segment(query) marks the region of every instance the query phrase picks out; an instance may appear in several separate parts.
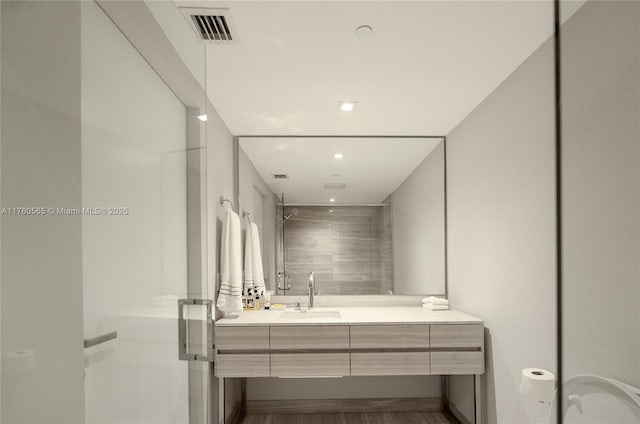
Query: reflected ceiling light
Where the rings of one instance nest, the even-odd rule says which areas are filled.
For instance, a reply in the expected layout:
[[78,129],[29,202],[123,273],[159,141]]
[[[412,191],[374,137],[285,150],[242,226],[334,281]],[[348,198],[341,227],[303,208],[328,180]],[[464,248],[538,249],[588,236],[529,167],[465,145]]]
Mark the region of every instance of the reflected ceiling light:
[[328,213],[329,212],[332,213],[335,211],[333,209],[329,209]]
[[332,156],[336,159],[341,159],[345,156],[341,153],[336,153]]
[[331,198],[330,197],[329,202],[334,203],[336,201],[335,198]]
[[202,114],[204,115],[200,115],[196,117],[203,122],[206,122],[207,120],[207,116],[206,114]]
[[343,112],[350,112],[354,110],[357,102],[339,102],[339,110]]

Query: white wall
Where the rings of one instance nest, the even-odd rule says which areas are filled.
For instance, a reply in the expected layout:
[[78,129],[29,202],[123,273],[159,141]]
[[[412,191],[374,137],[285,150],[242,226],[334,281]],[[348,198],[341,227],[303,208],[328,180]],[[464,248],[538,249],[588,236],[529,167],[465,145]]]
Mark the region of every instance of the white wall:
[[[2,423],[84,423],[82,291],[82,229],[80,216],[5,216],[1,218],[2,232],[2,308],[1,330],[3,365],[1,381],[2,395]],[[80,51],[80,2],[2,2],[2,133],[1,194],[3,207],[79,207],[81,203]],[[33,368],[20,371],[5,359],[8,353],[23,349],[32,349],[36,352]]]
[[394,267],[394,292],[398,294],[445,294],[445,227],[444,142],[440,142],[410,175],[391,195],[392,232]]
[[640,131],[639,127],[640,99],[639,82],[640,4],[636,2],[611,2],[589,1],[562,27],[563,165],[563,271],[563,359],[565,379],[577,374],[599,374],[640,386],[640,224]]
[[[448,261],[449,295],[453,307],[483,318],[486,326],[486,372],[482,378],[485,423],[516,423],[539,422],[545,419],[546,412],[524,401],[518,393],[521,369],[527,367],[540,367],[555,371],[555,270],[554,95],[553,52],[551,42],[547,42],[531,56],[447,136]],[[467,398],[471,385],[471,378],[457,378],[451,380],[451,397],[454,402]],[[552,4],[549,2],[549,26],[552,20]],[[463,410],[469,419],[473,411]],[[465,409],[458,401],[458,408]]]

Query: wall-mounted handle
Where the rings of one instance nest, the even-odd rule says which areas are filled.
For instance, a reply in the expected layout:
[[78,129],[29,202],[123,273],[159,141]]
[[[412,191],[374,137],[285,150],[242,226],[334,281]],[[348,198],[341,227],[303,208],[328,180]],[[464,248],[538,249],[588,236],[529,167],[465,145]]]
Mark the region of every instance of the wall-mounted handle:
[[87,348],[95,346],[106,342],[110,340],[116,339],[118,335],[117,331],[113,331],[93,338],[88,339],[84,339],[84,348]]
[[[180,360],[195,361],[207,361],[209,362],[214,360],[213,337],[212,299],[180,299],[178,302],[178,351]],[[184,315],[185,304],[187,306],[196,306],[194,305],[206,306],[207,311],[206,316],[206,331],[207,333],[206,344],[207,354],[197,353],[189,353],[187,343],[187,320]]]

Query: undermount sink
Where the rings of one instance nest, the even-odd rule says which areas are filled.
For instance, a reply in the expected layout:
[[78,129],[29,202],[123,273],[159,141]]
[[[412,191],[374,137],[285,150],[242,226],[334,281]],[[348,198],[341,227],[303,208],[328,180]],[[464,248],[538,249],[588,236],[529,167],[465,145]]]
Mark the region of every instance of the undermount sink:
[[287,311],[282,313],[281,319],[290,319],[294,320],[303,319],[342,319],[341,315],[339,311],[316,311],[302,310],[300,311]]

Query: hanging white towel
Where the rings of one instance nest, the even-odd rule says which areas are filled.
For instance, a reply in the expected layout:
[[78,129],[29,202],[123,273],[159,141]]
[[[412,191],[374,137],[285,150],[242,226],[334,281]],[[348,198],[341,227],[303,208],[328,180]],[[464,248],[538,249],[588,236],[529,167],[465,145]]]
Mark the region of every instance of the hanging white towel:
[[220,263],[221,283],[217,301],[217,308],[224,312],[242,311],[242,269],[241,246],[240,221],[239,216],[232,211],[228,209],[223,223],[222,230],[220,250]]
[[251,223],[250,227],[251,231],[251,256],[253,284],[257,289],[258,293],[266,293],[266,290],[264,278],[264,272],[262,263],[259,230],[256,223]]
[[245,231],[244,268],[244,288],[245,292],[248,288],[254,289],[253,259],[252,254],[253,249],[252,236],[252,228],[250,224]]

